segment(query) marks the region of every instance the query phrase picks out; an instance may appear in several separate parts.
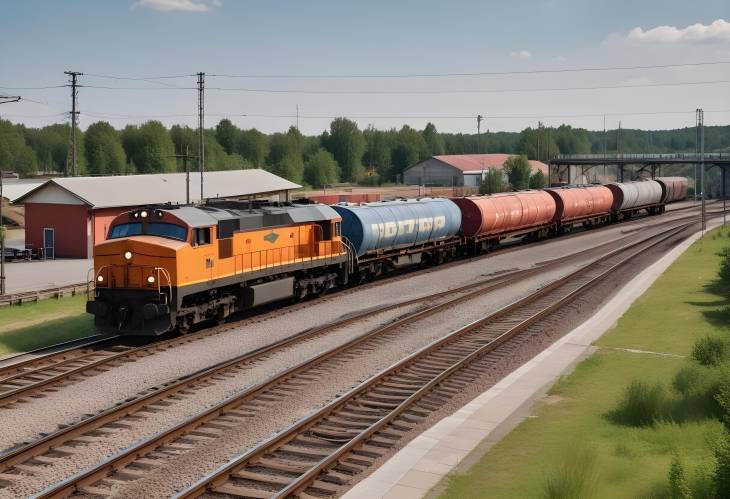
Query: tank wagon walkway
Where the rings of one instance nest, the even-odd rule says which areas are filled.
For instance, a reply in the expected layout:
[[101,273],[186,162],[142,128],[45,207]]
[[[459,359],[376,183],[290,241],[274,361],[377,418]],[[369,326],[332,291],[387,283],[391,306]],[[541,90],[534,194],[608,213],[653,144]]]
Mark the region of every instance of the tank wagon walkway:
[[[484,451],[498,441],[528,416],[532,406],[547,390],[559,376],[571,370],[581,360],[595,350],[591,344],[612,327],[618,319],[685,250],[700,237],[699,232],[673,249],[629,282],[609,301],[589,319],[452,415],[445,418],[414,439],[367,478],[360,482],[342,497],[349,499],[407,499],[424,497],[442,479],[474,451]],[[708,223],[708,229],[716,227],[721,221]]]

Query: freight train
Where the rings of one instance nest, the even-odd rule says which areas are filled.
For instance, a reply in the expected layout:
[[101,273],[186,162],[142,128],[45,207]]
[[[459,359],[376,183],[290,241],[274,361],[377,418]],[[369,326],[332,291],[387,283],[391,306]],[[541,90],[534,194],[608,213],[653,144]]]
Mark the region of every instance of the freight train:
[[654,215],[663,212],[666,204],[686,198],[687,178],[668,177],[651,180],[603,185],[573,186],[458,198],[420,198],[350,205],[290,204],[258,204],[236,201],[219,201],[193,206],[162,206],[141,208],[117,216],[110,225],[107,240],[94,247],[93,294],[86,307],[100,333],[155,336],[174,330],[185,332],[193,325],[209,321],[221,321],[234,312],[278,301],[317,295],[333,287],[368,280],[403,266],[418,264],[436,264],[463,255],[474,255],[490,249],[504,239],[514,237],[537,240],[568,232],[577,226],[588,227],[616,222],[643,212]]

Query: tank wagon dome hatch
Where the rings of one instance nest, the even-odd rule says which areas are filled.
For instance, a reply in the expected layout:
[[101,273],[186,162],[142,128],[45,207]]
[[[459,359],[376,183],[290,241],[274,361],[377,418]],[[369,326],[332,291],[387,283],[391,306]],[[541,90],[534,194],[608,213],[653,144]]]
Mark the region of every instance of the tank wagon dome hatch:
[[452,237],[458,233],[461,223],[461,213],[456,204],[446,198],[420,198],[413,199],[368,203],[348,206],[344,205],[335,205],[331,207],[342,217],[342,233],[354,247],[357,256],[361,256],[369,252],[387,250],[402,247],[413,246]]
[[667,203],[683,200],[686,198],[688,186],[688,179],[685,177],[658,177],[654,180],[659,183],[662,189],[662,202]]
[[615,211],[628,209],[661,203],[663,190],[660,184],[653,180],[641,180],[632,182],[612,183],[605,185],[613,192],[614,200],[611,209]]
[[500,193],[489,195],[452,198],[453,202],[458,206],[462,214],[462,232],[468,237],[485,234],[497,234],[546,224],[553,220],[556,210],[556,203],[550,195],[541,189],[506,193]]

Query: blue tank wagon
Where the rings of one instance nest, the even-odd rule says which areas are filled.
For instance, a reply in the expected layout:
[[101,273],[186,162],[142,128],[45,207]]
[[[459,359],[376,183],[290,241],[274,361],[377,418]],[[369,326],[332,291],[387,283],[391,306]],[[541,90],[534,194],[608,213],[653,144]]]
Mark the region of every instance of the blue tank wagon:
[[342,234],[352,246],[362,274],[378,274],[390,267],[395,267],[428,261],[439,263],[445,258],[455,253],[459,240],[458,235],[461,224],[461,211],[453,201],[442,198],[422,198],[353,205],[335,205],[331,207],[342,217]]

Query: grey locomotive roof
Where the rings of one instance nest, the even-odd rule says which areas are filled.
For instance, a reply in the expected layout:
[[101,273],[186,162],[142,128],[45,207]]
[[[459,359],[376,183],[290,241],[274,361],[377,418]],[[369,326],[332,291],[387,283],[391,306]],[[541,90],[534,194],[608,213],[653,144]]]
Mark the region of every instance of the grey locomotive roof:
[[[100,208],[149,205],[167,203],[180,204],[185,203],[186,177],[184,173],[168,173],[122,176],[84,177],[68,177],[51,179],[13,201],[22,203],[33,201],[33,195],[51,184],[61,187],[91,207]],[[280,192],[295,189],[301,186],[261,169],[214,171],[204,172],[204,194],[206,199],[243,197]],[[192,202],[200,201],[200,177],[198,172],[190,172],[190,193]]]
[[288,205],[278,206],[274,205],[256,206],[248,208],[246,202],[230,202],[217,205],[205,205],[198,207],[187,206],[178,208],[172,208],[170,212],[192,227],[200,227],[213,225],[221,223],[231,230],[243,230],[303,223],[310,222],[326,221],[341,217],[331,207],[324,205]]

